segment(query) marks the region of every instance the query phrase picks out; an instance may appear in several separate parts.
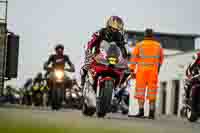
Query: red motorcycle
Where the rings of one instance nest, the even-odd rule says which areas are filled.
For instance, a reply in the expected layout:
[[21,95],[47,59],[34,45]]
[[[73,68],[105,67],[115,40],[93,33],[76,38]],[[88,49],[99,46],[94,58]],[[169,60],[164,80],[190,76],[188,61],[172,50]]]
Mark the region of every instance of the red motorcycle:
[[100,45],[100,50],[99,54],[94,57],[89,70],[87,73],[86,80],[83,90],[83,100],[82,113],[87,116],[92,116],[96,111],[97,117],[103,117],[107,114],[105,113],[111,112],[111,105],[113,90],[114,89],[119,85],[124,75],[124,71],[128,66],[126,61],[122,56],[122,54],[120,48],[113,42],[109,43],[109,42],[103,40]]

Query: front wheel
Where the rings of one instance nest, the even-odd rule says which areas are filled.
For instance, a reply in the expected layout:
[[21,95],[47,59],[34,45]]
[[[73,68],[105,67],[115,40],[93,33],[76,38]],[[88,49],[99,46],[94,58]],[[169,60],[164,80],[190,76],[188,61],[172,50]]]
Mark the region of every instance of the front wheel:
[[60,109],[62,101],[62,99],[61,88],[54,88],[52,91],[52,100],[51,98],[52,102],[51,100],[52,110],[56,110]]
[[106,116],[106,113],[109,112],[111,107],[112,93],[114,86],[114,82],[111,80],[105,80],[103,84],[98,87],[99,91],[99,96],[98,94],[96,108],[97,117],[101,118]]

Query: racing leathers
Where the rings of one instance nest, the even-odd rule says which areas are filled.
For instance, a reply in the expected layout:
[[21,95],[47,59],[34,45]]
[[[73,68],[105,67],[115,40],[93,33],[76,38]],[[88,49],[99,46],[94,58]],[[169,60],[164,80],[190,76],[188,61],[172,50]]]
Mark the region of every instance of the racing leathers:
[[[125,43],[123,34],[120,32],[112,32],[111,29],[107,28],[102,28],[102,29],[97,32],[96,32],[92,35],[92,39],[88,42],[86,51],[85,52],[85,60],[84,64],[82,68],[81,75],[81,85],[82,89],[85,83],[85,78],[90,65],[92,61],[92,57],[93,57],[99,53],[100,52],[99,49],[101,41],[104,40],[110,42],[116,42],[116,43],[121,50],[123,58],[127,58],[127,52],[125,47]],[[93,51],[94,48],[94,53]]]

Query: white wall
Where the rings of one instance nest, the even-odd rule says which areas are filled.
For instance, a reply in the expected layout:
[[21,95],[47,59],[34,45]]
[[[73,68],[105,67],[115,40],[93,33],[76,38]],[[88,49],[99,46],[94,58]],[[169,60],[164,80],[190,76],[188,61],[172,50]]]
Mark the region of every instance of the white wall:
[[168,57],[164,58],[164,62],[162,66],[161,67],[159,76],[159,80],[162,81],[166,81],[176,79],[184,79],[185,70],[189,63],[191,63],[192,59],[192,55],[196,52],[191,52],[187,53],[175,56]]

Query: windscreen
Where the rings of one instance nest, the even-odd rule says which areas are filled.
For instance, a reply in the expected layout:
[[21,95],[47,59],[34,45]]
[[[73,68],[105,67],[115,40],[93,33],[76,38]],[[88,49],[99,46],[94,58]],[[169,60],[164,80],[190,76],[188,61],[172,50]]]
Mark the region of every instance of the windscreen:
[[107,57],[114,57],[119,58],[121,55],[121,51],[119,47],[117,46],[115,42],[110,42],[110,43],[106,41],[103,40],[101,44],[100,45],[100,53]]

